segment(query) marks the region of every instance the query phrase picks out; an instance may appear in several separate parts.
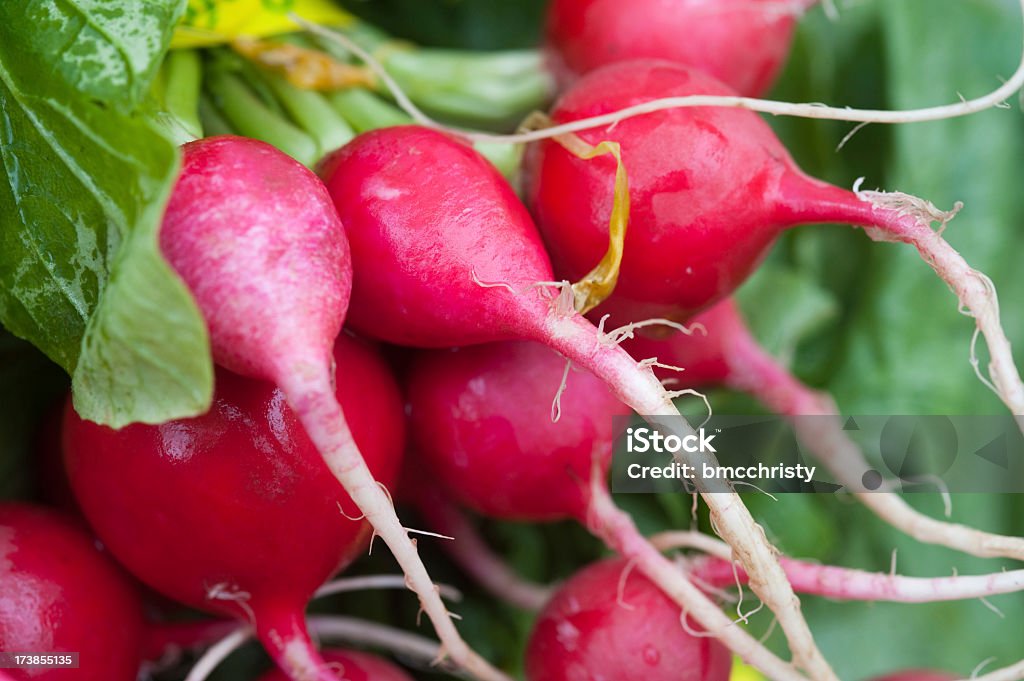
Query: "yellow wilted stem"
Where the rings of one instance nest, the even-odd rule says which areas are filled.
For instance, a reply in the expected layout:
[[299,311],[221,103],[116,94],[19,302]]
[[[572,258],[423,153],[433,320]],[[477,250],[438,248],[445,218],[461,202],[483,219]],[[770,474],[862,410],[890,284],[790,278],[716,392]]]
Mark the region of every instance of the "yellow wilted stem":
[[[580,280],[572,285],[576,310],[583,314],[593,309],[610,296],[617,284],[624,248],[624,242],[628,225],[630,207],[628,178],[619,143],[611,141],[603,141],[596,145],[591,145],[574,133],[566,133],[552,139],[581,160],[588,160],[610,153],[616,160],[613,203],[609,224],[609,245],[605,254],[597,265]],[[552,125],[552,121],[545,114],[534,113],[520,126],[524,130],[534,130]]]

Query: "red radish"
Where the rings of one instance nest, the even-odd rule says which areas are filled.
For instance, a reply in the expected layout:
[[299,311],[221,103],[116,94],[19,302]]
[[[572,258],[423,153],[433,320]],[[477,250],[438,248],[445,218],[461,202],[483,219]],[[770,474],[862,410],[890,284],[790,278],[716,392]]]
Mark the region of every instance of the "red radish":
[[[410,416],[410,438],[415,454],[422,456],[445,492],[453,499],[485,515],[498,518],[533,521],[575,519],[630,561],[680,606],[692,607],[694,595],[684,576],[641,535],[627,514],[616,508],[605,485],[613,448],[613,417],[628,411],[596,377],[587,372],[569,372],[560,398],[561,414],[557,424],[551,420],[551,400],[559,389],[566,360],[539,343],[521,341],[487,344],[447,351],[420,351],[410,366],[406,383]],[[446,533],[451,523],[428,506],[427,519],[442,522],[433,529]],[[463,535],[452,533],[456,547]],[[736,645],[750,644],[742,639]]]
[[[686,387],[695,388],[720,385],[751,393],[765,401],[766,405],[783,413],[790,413],[790,407],[774,397],[773,389],[785,390],[787,394],[793,394],[788,385],[778,385],[778,377],[773,371],[771,376],[765,375],[768,363],[785,372],[758,344],[747,328],[734,299],[729,297],[691,319],[692,325],[701,327],[690,335],[672,333],[657,338],[641,333],[623,341],[622,346],[637,360],[656,356],[663,363],[682,368],[682,372],[656,368],[655,372],[665,378],[674,378]],[[629,314],[625,309],[621,314]]]
[[[359,513],[331,474],[280,391],[271,384],[241,377],[219,368],[214,405],[206,415],[156,426],[132,425],[118,431],[79,419],[69,405],[65,417],[64,449],[71,484],[87,518],[114,555],[145,583],[178,601],[213,613],[233,616],[253,624],[259,639],[292,679],[334,679],[311,646],[302,611],[315,590],[337,570],[351,562],[366,546],[371,529],[367,521],[346,519]],[[334,356],[338,379],[337,397],[351,419],[353,434],[376,478],[386,484],[394,482],[404,443],[401,399],[383,361],[361,342],[341,335]]]
[[526,650],[526,677],[528,681],[566,681],[572,679],[614,679],[620,681],[725,681],[729,678],[732,661],[728,650],[710,636],[690,634],[699,629],[687,616],[684,621],[681,609],[624,560],[614,559],[596,563],[580,571],[559,588],[536,622]]
[[796,20],[803,11],[815,4],[817,0],[634,0],[627,3],[620,0],[552,0],[547,11],[546,43],[550,65],[560,82],[567,84],[575,78],[608,64],[643,58],[659,58],[701,69],[747,96],[760,96],[770,88],[788,56]]
[[79,667],[71,672],[65,668],[8,670],[11,679],[58,680],[72,677],[83,681],[134,681],[139,673],[144,627],[141,600],[131,579],[97,548],[95,540],[75,521],[53,510],[22,504],[6,502],[0,506],[0,651],[45,654],[79,653]]
[[[455,346],[497,340],[530,339],[545,343],[606,381],[616,397],[642,415],[684,435],[692,432],[651,370],[638,364],[572,309],[571,291],[565,286],[555,300],[537,285],[554,277],[536,229],[506,180],[466,143],[438,131],[415,126],[400,126],[364,133],[326,159],[321,170],[350,239],[355,273],[350,319],[353,326],[367,335],[394,343],[427,347]],[[826,680],[835,678],[816,646],[770,544],[735,494],[723,484],[714,494],[709,486],[701,490],[722,536],[738,550],[747,568],[758,577],[752,587],[778,616],[799,666]],[[710,630],[723,614],[706,598],[691,613]],[[714,463],[710,453],[687,454],[690,464]],[[780,663],[773,674],[793,679],[793,668]],[[680,586],[693,600],[704,598],[690,583]],[[738,628],[722,626],[723,636],[732,636]]]
[[351,283],[350,260],[344,231],[321,185],[309,170],[269,145],[240,137],[222,136],[185,144],[182,170],[167,207],[161,230],[161,249],[196,297],[209,327],[215,361],[233,371],[271,381],[304,368],[309,372],[329,363],[332,346],[344,319]]
[[[901,194],[855,193],[808,177],[797,166],[764,120],[749,110],[725,107],[682,107],[621,120],[613,127],[588,129],[578,134],[591,145],[606,139],[618,143],[629,174],[631,214],[613,310],[628,310],[633,316],[616,322],[623,323],[651,315],[685,319],[727,296],[751,273],[783,230],[806,223],[847,223],[863,227],[873,239],[911,243],[972,313],[990,348],[992,382],[1012,413],[1024,413],[1024,389],[1001,325],[992,282],[975,270],[931,228],[931,221],[947,221],[951,216],[918,199]],[[552,140],[531,145],[524,167],[527,200],[550,249],[559,276],[576,281],[602,259],[608,244],[607,216],[612,206],[615,163],[605,157],[581,161]],[[563,95],[551,114],[558,124],[599,115],[660,98],[696,95],[735,95],[729,87],[697,70],[662,61],[636,61],[611,65],[589,74]]]
[[1018,537],[996,535],[963,525],[936,520],[914,509],[899,496],[865,489],[862,475],[871,468],[858,448],[845,434],[838,410],[831,397],[804,384],[761,347],[747,328],[733,299],[727,298],[692,319],[705,330],[688,335],[672,334],[662,339],[656,339],[640,334],[622,344],[638,360],[657,357],[661,363],[685,369],[682,373],[656,368],[656,372],[686,388],[699,388],[717,384],[745,392],[757,398],[771,411],[790,418],[795,431],[807,449],[829,468],[839,481],[856,494],[861,502],[886,521],[922,542],[941,545],[982,557],[1002,557],[1024,559],[1024,541]]
[[[348,650],[331,649],[322,651],[323,657],[337,674],[337,678],[346,681],[412,681],[411,677],[402,669],[380,657],[363,652]],[[259,677],[259,681],[288,681],[286,677],[278,670],[272,670]]]
[[185,145],[182,171],[168,205],[161,231],[161,249],[191,289],[209,325],[214,360],[230,369],[278,385],[328,466],[358,508],[395,555],[451,658],[480,678],[497,681],[507,678],[480,658],[461,639],[386,491],[380,486],[360,454],[334,394],[331,349],[345,316],[351,284],[351,265],[345,233],[322,183],[307,168],[270,146],[250,139],[228,136],[203,139]]
[[411,366],[406,382],[415,452],[423,456],[450,497],[484,515],[502,519],[542,521],[572,518],[586,523],[592,475],[605,478],[611,462],[613,429],[612,415],[630,413],[602,382],[590,372],[570,371],[562,397],[563,413],[557,424],[551,421],[552,400],[557,392],[566,361],[546,347],[535,342],[507,342],[418,354]]
[[169,655],[175,659],[183,652],[202,649],[211,646],[239,629],[239,623],[234,619],[226,619],[210,620],[206,619],[177,622],[150,622],[147,628],[144,647],[144,659],[156,661],[168,660]]

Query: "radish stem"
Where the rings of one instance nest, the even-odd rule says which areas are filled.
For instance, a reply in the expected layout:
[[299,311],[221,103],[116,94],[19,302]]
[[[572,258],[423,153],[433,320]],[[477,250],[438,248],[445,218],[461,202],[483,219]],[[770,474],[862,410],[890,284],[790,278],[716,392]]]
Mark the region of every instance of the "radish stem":
[[551,595],[551,587],[531,582],[515,573],[502,558],[494,554],[480,535],[460,510],[440,494],[432,494],[428,500],[418,504],[418,509],[433,530],[452,537],[453,541],[446,542],[441,545],[457,564],[490,593],[516,607],[531,612],[539,611]]
[[327,368],[317,370],[311,364],[285,373],[281,385],[289,401],[332,472],[379,536],[384,540],[403,570],[409,587],[419,598],[421,606],[434,626],[446,654],[457,664],[475,677],[487,681],[509,681],[508,677],[493,667],[471,649],[460,636],[434,584],[420,558],[415,544],[399,521],[390,498],[376,481],[358,450],[336,399]]
[[304,617],[301,612],[287,612],[278,614],[263,613],[256,627],[256,633],[264,647],[278,666],[292,681],[337,681],[337,676],[327,665],[313,646],[308,634]]
[[592,496],[587,521],[588,526],[621,556],[632,563],[670,598],[682,608],[684,614],[693,618],[710,634],[717,638],[745,661],[776,681],[798,681],[804,678],[791,664],[777,657],[729,617],[689,580],[682,570],[659,552],[637,529],[631,517],[616,506],[600,480],[592,488]]
[[[833,680],[837,678],[818,648],[800,609],[800,602],[788,582],[778,560],[777,553],[729,483],[721,480],[706,481],[698,478],[695,482],[711,513],[712,523],[720,535],[735,550],[739,562],[752,577],[751,588],[776,615],[789,643],[795,664],[817,680]],[[546,320],[546,325],[537,331],[536,338],[606,381],[621,401],[659,429],[684,437],[695,432],[681,415],[650,368],[641,368],[624,350],[599,338],[595,328],[579,315],[563,316],[553,312]],[[699,468],[703,463],[718,466],[714,454],[679,452],[685,462]],[[702,610],[693,614],[701,624],[718,635],[720,628],[710,613]]]

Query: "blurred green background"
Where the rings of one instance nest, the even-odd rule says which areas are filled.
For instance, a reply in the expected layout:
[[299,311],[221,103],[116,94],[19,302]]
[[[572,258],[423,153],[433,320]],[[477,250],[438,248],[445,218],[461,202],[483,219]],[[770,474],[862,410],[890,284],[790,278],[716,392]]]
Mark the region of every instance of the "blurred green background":
[[[758,336],[809,382],[832,392],[844,412],[872,414],[1001,413],[1003,406],[975,377],[967,356],[973,323],[958,313],[955,298],[908,246],[872,243],[862,233],[840,227],[805,227],[781,240],[765,268],[740,293]],[[999,289],[1004,326],[1018,347],[1024,346],[1024,191],[1024,123],[1017,99],[1000,108],[958,120],[903,126],[868,126],[837,151],[837,146],[853,125],[779,118],[771,122],[807,172],[847,187],[864,176],[865,187],[904,191],[930,199],[943,209],[961,200],[966,206],[945,234],[970,263],[989,274]],[[1021,51],[1020,7],[1012,0],[864,0],[839,4],[839,19],[831,22],[818,8],[803,19],[790,61],[775,98],[875,108],[911,108],[946,103],[987,93],[1013,72]],[[1002,616],[979,601],[930,605],[844,604],[806,597],[804,608],[823,650],[842,678],[856,680],[902,667],[928,666],[966,675],[988,657],[992,667],[1007,665],[1024,655],[1024,595],[991,598]],[[758,494],[745,496],[777,545],[791,555],[872,570],[888,570],[895,550],[899,572],[920,576],[977,573],[998,570],[1003,565],[913,543],[846,499],[789,495],[774,501]],[[540,0],[345,0],[342,5],[395,35],[427,45],[496,49],[537,45],[544,2]],[[29,445],[41,414],[61,388],[61,378],[37,354],[18,341],[4,339],[0,389],[4,404],[0,491],[7,497],[33,495]],[[602,551],[584,531],[568,525],[539,527],[487,522],[482,525],[492,544],[523,574],[542,581],[563,577]],[[439,579],[464,587],[468,598],[454,609],[463,616],[461,630],[481,653],[517,672],[530,618],[497,603],[465,581],[428,540],[419,542]],[[996,532],[1024,535],[1024,500],[1019,495],[955,495],[952,520]],[[370,593],[340,597],[315,606],[404,625],[414,621],[415,603],[404,593]],[[648,532],[689,523],[688,499],[632,496],[619,498]],[[218,679],[250,679],[265,662],[258,650],[248,649],[218,671]],[[757,407],[742,397],[722,393],[712,396],[717,412],[751,413]],[[356,567],[357,572],[394,571],[383,551]],[[915,495],[910,501],[932,515],[943,512],[939,496]],[[764,630],[770,619],[762,612],[751,625]],[[768,642],[782,652],[783,640],[776,632]]]

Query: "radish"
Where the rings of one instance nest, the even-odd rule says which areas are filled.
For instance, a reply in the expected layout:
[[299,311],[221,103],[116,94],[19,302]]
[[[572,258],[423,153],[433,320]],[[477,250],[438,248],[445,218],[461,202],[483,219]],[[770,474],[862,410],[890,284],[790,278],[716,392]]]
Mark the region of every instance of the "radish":
[[658,589],[622,559],[612,559],[593,564],[577,573],[558,589],[535,623],[526,651],[526,676],[528,681],[565,681],[569,679],[614,679],[621,681],[727,681],[732,663],[729,651],[712,638],[697,633],[697,628],[681,611],[680,607],[665,597]]
[[[691,609],[696,599],[684,574],[642,536],[629,516],[615,506],[606,484],[613,448],[613,417],[629,412],[603,383],[589,372],[571,372],[562,379],[566,361],[540,343],[513,341],[441,351],[421,351],[412,361],[406,380],[413,451],[424,459],[447,495],[471,509],[493,518],[529,521],[575,519],[634,565],[680,607]],[[751,645],[744,630],[716,622],[715,633],[724,625],[736,638],[729,645]],[[551,417],[552,399],[559,392],[560,418],[555,423]],[[434,527],[441,532],[451,524]],[[462,535],[454,534],[456,546]]]
[[[535,227],[510,186],[489,163],[464,142],[438,131],[415,126],[400,126],[364,133],[326,159],[320,168],[351,242],[355,274],[349,320],[353,327],[369,336],[404,345],[442,347],[512,339],[530,339],[545,343],[607,382],[619,400],[663,427],[686,435],[692,432],[651,370],[638,364],[573,309],[571,289],[563,285],[555,296],[544,285],[554,276]],[[819,652],[770,544],[728,484],[704,485],[701,490],[721,534],[735,549],[753,579],[752,588],[778,616],[798,666],[823,679],[836,678]],[[691,614],[707,628],[748,652],[759,645],[751,639],[739,642],[744,632],[721,624],[723,614],[692,585],[682,579],[679,598],[691,598]],[[799,677],[789,665],[761,659],[759,663],[781,679]],[[688,463],[715,465],[712,453],[687,454]],[[622,550],[628,555],[647,549],[630,545]]]
[[539,342],[511,341],[440,351],[422,351],[414,357],[406,379],[411,439],[414,453],[424,459],[449,497],[479,513],[492,518],[538,522],[572,518],[587,526],[591,518],[593,477],[605,484],[613,450],[613,417],[630,413],[600,379],[586,371],[570,371],[559,397],[561,417],[554,423],[550,413],[566,361]]
[[79,653],[78,669],[57,668],[9,669],[12,679],[60,680],[71,677],[85,681],[134,681],[139,673],[144,627],[141,601],[134,584],[110,559],[98,550],[95,540],[75,521],[53,510],[25,504],[7,502],[0,505],[0,651],[8,653],[56,654]]
[[771,410],[790,419],[795,432],[805,446],[868,508],[895,527],[922,542],[941,545],[982,557],[1005,557],[1024,560],[1024,540],[1018,537],[996,535],[963,525],[936,520],[917,511],[899,496],[864,488],[863,474],[871,468],[858,448],[846,435],[836,405],[828,394],[816,391],[805,385],[762,348],[747,328],[733,299],[728,298],[692,319],[705,331],[688,335],[672,334],[660,340],[640,334],[623,342],[623,346],[639,361],[657,357],[661,363],[685,369],[682,373],[655,368],[656,372],[686,388],[702,388],[717,384],[745,392],[755,397]]
[[[631,215],[613,309],[628,310],[631,316],[620,323],[650,316],[685,319],[727,296],[751,273],[783,230],[805,223],[837,222],[861,226],[874,239],[911,243],[970,311],[989,345],[992,383],[1013,414],[1024,414],[1024,388],[1000,323],[992,282],[971,267],[930,225],[953,217],[912,196],[871,192],[854,193],[811,178],[802,173],[766,123],[756,113],[738,108],[695,107],[670,109],[622,120],[612,127],[586,130],[578,134],[588,143],[608,140],[619,143],[629,174]],[[554,141],[532,144],[524,161],[525,194],[561,277],[577,280],[601,260],[608,243],[607,217],[612,201],[614,165],[607,157],[582,162]],[[551,117],[557,123],[587,118],[663,97],[735,94],[726,85],[696,70],[662,61],[636,61],[607,66],[580,80],[556,105]]]
[[[323,659],[338,673],[336,678],[348,681],[412,681],[411,677],[399,667],[377,656],[362,652],[350,650],[331,649],[323,651]],[[261,676],[258,681],[289,681],[279,670],[272,670]]]
[[575,78],[608,64],[643,58],[660,58],[700,69],[728,84],[743,95],[759,97],[772,86],[788,55],[797,18],[818,0],[637,0],[627,3],[616,0],[552,0],[547,9],[546,43],[549,65],[561,83],[568,84]]
[[[302,612],[314,591],[336,571],[351,562],[366,546],[372,528],[357,516],[359,511],[339,487],[278,388],[217,369],[215,403],[204,416],[152,426],[136,424],[117,431],[80,419],[69,406],[65,413],[64,447],[70,483],[88,520],[114,555],[140,579],[164,594],[190,606],[248,622],[276,662],[294,679],[335,679],[312,648]],[[394,482],[404,443],[401,399],[382,359],[358,341],[342,335],[334,352],[339,386],[337,396],[351,419],[353,434],[376,478],[386,485]]]
[[163,252],[191,289],[208,324],[214,360],[228,369],[278,385],[319,451],[358,509],[392,551],[451,658],[479,678],[495,681],[507,679],[475,654],[461,639],[386,491],[376,481],[356,446],[334,393],[331,349],[345,316],[351,284],[351,266],[345,233],[323,185],[310,170],[267,144],[245,138],[226,136],[200,140],[185,145],[182,170],[167,207],[160,235]]

